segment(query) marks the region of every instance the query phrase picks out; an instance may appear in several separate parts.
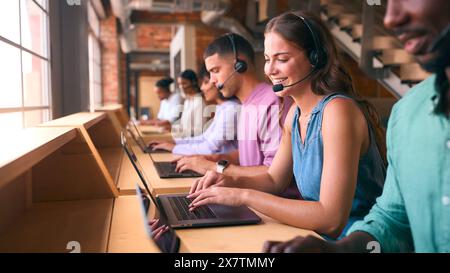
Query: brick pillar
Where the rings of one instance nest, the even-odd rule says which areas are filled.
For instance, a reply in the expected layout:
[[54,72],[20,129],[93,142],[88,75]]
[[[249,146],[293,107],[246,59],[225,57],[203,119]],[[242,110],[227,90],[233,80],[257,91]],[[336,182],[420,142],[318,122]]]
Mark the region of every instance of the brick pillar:
[[121,53],[117,31],[118,23],[116,19],[112,14],[106,19],[101,21],[100,32],[100,37],[102,48],[101,58],[102,66],[102,81],[103,103],[106,104],[113,104],[120,103],[121,85],[121,81],[120,77],[122,76],[120,64],[121,63],[120,59]]

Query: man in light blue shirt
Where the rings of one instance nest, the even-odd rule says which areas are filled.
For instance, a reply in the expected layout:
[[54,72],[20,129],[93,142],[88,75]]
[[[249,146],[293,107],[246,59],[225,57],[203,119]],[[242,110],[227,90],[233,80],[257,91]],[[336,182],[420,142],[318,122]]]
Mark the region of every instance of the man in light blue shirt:
[[201,89],[207,102],[213,103],[217,103],[217,106],[209,105],[207,109],[215,107],[215,116],[210,122],[209,127],[199,136],[181,139],[177,139],[173,142],[166,142],[152,143],[153,149],[162,149],[170,151],[176,154],[185,155],[206,154],[219,154],[228,153],[236,150],[238,146],[237,139],[237,124],[238,112],[240,104],[235,98],[228,99],[224,98],[214,84],[210,80],[209,74],[205,67],[202,67],[199,75],[202,80]]
[[404,44],[405,50],[416,57],[422,67],[435,74],[415,87],[395,105],[389,121],[387,139],[389,164],[383,193],[364,220],[355,223],[347,233],[347,237],[337,242],[326,242],[314,237],[299,237],[287,242],[267,242],[264,248],[265,252],[366,252],[371,251],[394,252],[450,252],[450,91],[449,87],[450,73],[450,0],[427,0],[401,1],[389,0],[384,22],[387,28],[391,29]]
[[142,120],[140,124],[147,125],[152,125],[160,127],[170,128],[171,124],[172,124],[180,118],[179,109],[183,103],[183,100],[178,92],[176,91],[172,93],[170,90],[170,85],[174,82],[172,78],[168,77],[159,80],[156,82],[154,90],[160,100],[160,106],[158,114],[156,119],[146,120]]

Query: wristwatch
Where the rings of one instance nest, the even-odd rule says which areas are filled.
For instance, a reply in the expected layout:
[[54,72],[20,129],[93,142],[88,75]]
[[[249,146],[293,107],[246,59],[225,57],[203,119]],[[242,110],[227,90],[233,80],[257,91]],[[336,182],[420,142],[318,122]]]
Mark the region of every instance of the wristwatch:
[[229,164],[230,163],[226,160],[219,160],[216,164],[216,170],[217,172],[222,174],[224,172],[225,168],[227,168]]

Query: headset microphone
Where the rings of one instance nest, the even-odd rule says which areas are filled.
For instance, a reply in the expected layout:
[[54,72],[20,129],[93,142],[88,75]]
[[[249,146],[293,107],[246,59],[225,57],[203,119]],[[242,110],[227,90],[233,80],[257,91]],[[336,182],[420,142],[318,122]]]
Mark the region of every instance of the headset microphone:
[[273,85],[272,88],[274,92],[279,92],[283,90],[284,88],[293,86],[302,82],[309,78],[315,70],[314,67],[305,77],[298,81],[294,83],[289,85],[277,84]]
[[217,88],[219,91],[223,89],[225,84],[227,83],[230,78],[232,78],[233,75],[237,72],[239,71],[234,70],[226,79],[223,83],[217,85]]

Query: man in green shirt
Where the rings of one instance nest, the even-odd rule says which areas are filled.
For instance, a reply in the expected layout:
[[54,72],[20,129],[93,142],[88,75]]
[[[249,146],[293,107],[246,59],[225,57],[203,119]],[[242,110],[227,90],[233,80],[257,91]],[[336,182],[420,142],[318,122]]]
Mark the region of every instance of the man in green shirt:
[[389,166],[382,196],[378,198],[377,202],[363,221],[356,222],[347,233],[347,237],[338,242],[327,242],[311,236],[305,238],[299,237],[287,242],[267,242],[264,247],[265,252],[370,252],[376,251],[389,252],[450,252],[450,91],[449,87],[450,71],[450,0],[389,0],[384,21],[386,27],[391,29],[404,44],[405,51],[415,55],[423,68],[435,74],[414,88],[394,106],[389,122],[387,137]]

